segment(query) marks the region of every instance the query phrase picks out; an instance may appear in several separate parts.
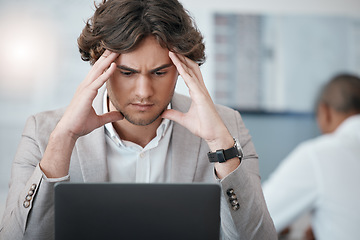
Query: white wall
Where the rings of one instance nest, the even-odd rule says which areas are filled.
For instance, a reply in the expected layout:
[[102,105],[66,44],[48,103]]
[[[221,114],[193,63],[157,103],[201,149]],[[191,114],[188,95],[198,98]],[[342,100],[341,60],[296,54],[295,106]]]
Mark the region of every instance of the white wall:
[[[338,0],[294,1],[276,0],[272,1],[260,0],[255,1],[235,0],[213,1],[199,0],[195,1],[189,0],[182,0],[183,4],[191,12],[195,19],[200,30],[204,34],[206,45],[207,62],[202,68],[203,74],[208,88],[212,96],[215,96],[215,88],[214,69],[217,67],[214,60],[214,47],[213,39],[215,34],[213,27],[214,23],[212,17],[215,12],[220,13],[232,13],[251,14],[269,16],[281,24],[275,23],[272,26],[278,28],[275,36],[263,36],[270,39],[263,39],[278,50],[277,55],[276,65],[266,66],[267,70],[262,85],[263,89],[260,90],[263,94],[262,106],[268,109],[279,110],[289,109],[302,112],[306,112],[312,109],[315,98],[318,88],[336,72],[347,71],[360,74],[360,60],[355,61],[357,66],[346,66],[346,59],[342,58],[344,54],[339,56],[333,64],[325,63],[316,68],[311,68],[310,64],[318,60],[322,60],[323,56],[312,56],[307,66],[302,66],[295,58],[290,62],[284,62],[283,58],[285,55],[290,56],[289,52],[300,51],[296,49],[291,49],[291,44],[296,40],[298,44],[306,45],[302,39],[296,39],[283,35],[291,32],[288,30],[296,25],[296,19],[287,24],[286,19],[281,23],[281,16],[296,16],[302,19],[309,17],[309,23],[313,22],[315,26],[306,25],[308,22],[300,21],[297,27],[307,27],[315,31],[317,27],[321,32],[330,36],[336,28],[328,30],[327,25],[320,21],[313,21],[317,16],[329,17],[354,17],[360,19],[360,1],[354,0]],[[339,37],[336,39],[327,39],[336,47],[331,49],[333,55],[346,49],[351,42],[347,42],[345,38]],[[289,80],[290,76],[283,68],[288,67],[296,68],[296,67],[305,69],[302,73],[295,76],[293,80]],[[322,68],[326,67],[333,68],[333,72],[326,73]],[[354,37],[360,34],[357,26],[356,32],[352,33]],[[180,83],[181,90],[185,92],[187,88]],[[317,78],[315,82],[310,76],[315,75]],[[321,73],[311,73],[314,69]],[[322,50],[325,51],[329,49],[331,44],[328,44],[328,48]],[[318,41],[319,37],[316,36],[313,38]],[[357,58],[359,58],[360,52],[357,52]],[[310,30],[306,34],[313,34]],[[310,49],[316,47],[315,43]],[[339,24],[339,30],[343,26]],[[321,40],[326,39],[324,35]]]
[[206,0],[181,0],[184,6],[192,12],[205,10],[209,10],[241,12],[263,13],[288,14],[308,13],[325,14],[343,14],[355,16],[359,16],[360,10],[360,2],[357,0],[295,0],[291,1],[285,0],[273,0],[269,1],[265,0],[255,0],[251,1],[245,0],[224,0],[220,1]]

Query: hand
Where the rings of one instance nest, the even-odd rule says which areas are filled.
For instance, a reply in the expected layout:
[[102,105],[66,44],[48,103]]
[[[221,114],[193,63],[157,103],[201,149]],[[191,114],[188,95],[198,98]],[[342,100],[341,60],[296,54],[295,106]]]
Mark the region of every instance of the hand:
[[71,154],[73,150],[75,143],[78,138],[91,132],[95,129],[109,122],[117,121],[123,119],[122,113],[116,112],[111,112],[98,116],[92,106],[93,101],[97,94],[100,87],[106,82],[116,69],[115,59],[120,55],[106,50],[93,66],[84,80],[78,88],[70,104],[66,110],[63,116],[50,136],[48,144],[43,157],[40,163],[40,167],[44,173],[49,178],[59,178],[67,175],[69,170]]
[[[201,72],[198,64],[184,56],[170,52],[169,51],[169,56],[187,85],[192,102],[187,113],[183,113],[172,109],[168,109],[163,113],[162,117],[175,121],[186,128],[194,134],[204,139],[207,143],[211,151],[215,151],[219,149],[228,149],[234,145],[233,139],[218,113],[203,80]],[[240,162],[238,158],[234,158],[222,163],[215,163],[215,168],[217,176],[221,179],[225,177],[233,171],[239,166]]]
[[91,132],[95,129],[109,122],[121,120],[123,117],[120,112],[114,111],[101,115],[97,115],[91,104],[98,93],[98,89],[106,82],[116,69],[115,59],[119,56],[119,54],[106,50],[93,66],[84,80],[78,88],[73,98],[64,115],[60,121],[57,127],[59,129],[66,132],[76,140],[79,137],[87,134]]
[[177,122],[189,130],[194,134],[204,139],[208,144],[211,150],[215,151],[218,149],[231,147],[234,143],[232,137],[228,131],[217,111],[203,80],[201,72],[198,64],[184,56],[170,52],[169,51],[169,56],[176,67],[180,75],[181,75],[189,89],[189,93],[192,100],[190,108],[187,113],[182,113],[178,111],[170,109],[165,111],[162,116],[163,117]]

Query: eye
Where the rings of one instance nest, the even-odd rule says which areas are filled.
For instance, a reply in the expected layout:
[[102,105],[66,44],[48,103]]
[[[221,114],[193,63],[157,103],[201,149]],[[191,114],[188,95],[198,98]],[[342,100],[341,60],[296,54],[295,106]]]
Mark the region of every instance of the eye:
[[157,76],[161,76],[166,74],[166,72],[164,71],[157,71],[153,73]]
[[125,76],[131,76],[133,73],[134,72],[128,71],[120,71],[121,74]]

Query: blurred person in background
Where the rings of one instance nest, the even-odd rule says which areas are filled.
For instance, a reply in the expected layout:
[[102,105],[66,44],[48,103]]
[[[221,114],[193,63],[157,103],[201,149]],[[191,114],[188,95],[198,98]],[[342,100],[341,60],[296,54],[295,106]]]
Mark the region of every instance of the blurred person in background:
[[340,74],[329,81],[322,89],[317,104],[317,123],[323,135],[302,143],[287,156],[263,185],[263,189],[266,201],[277,231],[281,232],[289,226],[299,217],[307,212],[311,212],[311,226],[307,231],[304,238],[325,240],[336,239],[360,239],[360,230],[359,226],[360,218],[360,193],[359,189],[360,175],[360,77],[348,74]]
[[[87,76],[79,86],[69,106],[63,109],[36,114],[28,119],[13,164],[7,203],[0,229],[0,239],[54,239],[54,183],[63,181],[78,182],[203,182],[220,184],[222,189],[221,218],[221,239],[276,239],[276,233],[263,196],[258,166],[258,159],[250,136],[238,112],[223,106],[214,105],[203,80],[199,66],[205,61],[203,38],[183,6],[176,0],[110,0],[99,3],[93,16],[87,23],[78,41],[82,59],[88,61],[93,65]],[[189,88],[190,98],[173,93],[179,74]]]

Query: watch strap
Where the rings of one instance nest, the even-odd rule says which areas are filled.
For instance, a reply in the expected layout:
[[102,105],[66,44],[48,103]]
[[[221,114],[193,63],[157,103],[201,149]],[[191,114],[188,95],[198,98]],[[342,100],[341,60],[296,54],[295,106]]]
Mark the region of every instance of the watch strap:
[[240,154],[236,145],[235,143],[234,146],[228,149],[224,150],[225,149],[220,149],[215,152],[210,152],[207,154],[210,162],[219,162],[221,163],[226,161],[235,157],[239,157],[240,155]]

